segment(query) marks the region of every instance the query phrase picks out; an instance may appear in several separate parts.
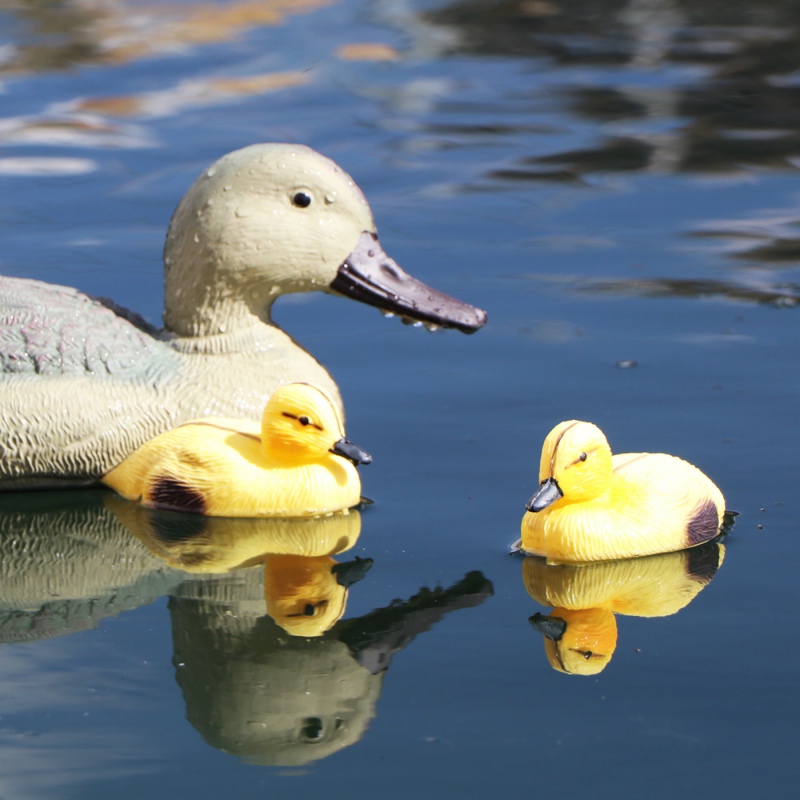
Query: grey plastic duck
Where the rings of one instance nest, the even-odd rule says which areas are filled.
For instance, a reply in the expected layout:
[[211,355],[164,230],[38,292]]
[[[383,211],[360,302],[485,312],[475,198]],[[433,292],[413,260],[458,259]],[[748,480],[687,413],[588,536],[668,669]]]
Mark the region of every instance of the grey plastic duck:
[[165,283],[164,329],[154,329],[136,315],[107,301],[91,298],[74,289],[24,279],[0,278],[0,490],[91,484],[150,438],[187,420],[208,416],[258,418],[271,391],[288,382],[303,381],[319,385],[341,403],[336,385],[324,368],[270,320],[271,303],[282,294],[318,290],[331,291],[412,319],[472,333],[486,322],[485,312],[428,287],[402,270],[380,247],[371,211],[358,186],[336,164],[305,146],[260,143],[226,155],[201,174],[180,203],[170,223],[164,251]]

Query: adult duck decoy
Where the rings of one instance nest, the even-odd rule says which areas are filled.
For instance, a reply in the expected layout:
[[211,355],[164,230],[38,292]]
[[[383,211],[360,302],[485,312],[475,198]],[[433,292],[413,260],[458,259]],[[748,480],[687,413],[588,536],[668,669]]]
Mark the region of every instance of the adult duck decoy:
[[164,253],[165,296],[164,329],[155,329],[133,313],[107,300],[92,298],[76,290],[26,279],[0,278],[0,489],[91,484],[152,437],[188,420],[208,416],[258,418],[270,393],[280,385],[301,380],[320,386],[340,404],[337,386],[323,367],[271,321],[271,304],[282,294],[321,290],[343,295],[416,321],[473,332],[486,322],[485,312],[428,287],[404,271],[381,249],[368,203],[354,181],[331,161],[303,145],[258,144],[230,153],[202,172],[178,206],[168,229]]
[[226,517],[295,517],[320,516],[350,509],[361,502],[361,483],[354,463],[370,464],[371,457],[344,438],[344,428],[338,411],[324,392],[308,384],[295,383],[275,389],[265,406],[260,430],[250,421],[219,418],[207,418],[188,422],[152,438],[104,476],[101,481],[129,500],[139,501],[146,507]]
[[521,549],[530,554],[543,556],[550,562],[592,562],[671,552],[695,546],[714,538],[721,532],[726,503],[718,487],[697,468],[679,458],[665,454],[635,453],[612,455],[607,439],[597,426],[588,422],[571,420],[560,423],[547,436],[542,449],[539,472],[540,486],[527,503],[521,527]]

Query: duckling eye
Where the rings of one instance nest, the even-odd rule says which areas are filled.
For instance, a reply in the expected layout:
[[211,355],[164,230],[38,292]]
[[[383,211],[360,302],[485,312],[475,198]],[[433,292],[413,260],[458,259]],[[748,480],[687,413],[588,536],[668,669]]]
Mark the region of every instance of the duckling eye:
[[282,412],[282,416],[290,419],[297,420],[303,427],[310,425],[318,430],[322,431],[323,427],[320,425],[311,421],[309,417],[304,415],[300,416],[297,416],[288,412]]
[[298,191],[292,198],[292,203],[297,207],[302,208],[306,208],[311,205],[312,200],[311,196],[307,193],[302,191]]
[[587,456],[586,452],[581,452],[579,455],[579,461],[584,462],[587,460]]
[[587,661],[590,660],[593,655],[593,651],[586,651],[582,653],[582,654]]

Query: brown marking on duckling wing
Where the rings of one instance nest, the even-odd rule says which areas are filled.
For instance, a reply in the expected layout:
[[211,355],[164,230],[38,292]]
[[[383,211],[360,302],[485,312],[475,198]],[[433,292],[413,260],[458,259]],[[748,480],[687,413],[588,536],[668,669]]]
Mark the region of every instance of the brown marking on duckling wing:
[[159,477],[153,485],[148,500],[149,504],[159,508],[177,511],[182,511],[201,514],[205,513],[206,503],[203,495],[190,486],[174,478],[168,477]]
[[719,515],[716,506],[712,500],[707,500],[695,508],[688,522],[686,532],[687,546],[692,547],[708,540],[717,535],[719,528]]

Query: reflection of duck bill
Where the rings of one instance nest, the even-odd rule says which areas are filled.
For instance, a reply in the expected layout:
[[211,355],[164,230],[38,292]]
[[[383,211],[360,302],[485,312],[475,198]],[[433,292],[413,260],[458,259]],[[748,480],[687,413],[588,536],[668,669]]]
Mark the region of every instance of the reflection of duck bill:
[[547,638],[557,642],[562,638],[567,626],[565,620],[558,617],[546,616],[538,612],[529,617],[529,621],[533,628]]
[[333,446],[330,452],[345,458],[357,465],[369,465],[372,461],[372,456],[356,445],[345,438],[340,438]]
[[398,314],[433,325],[456,328],[467,333],[473,333],[486,323],[486,315],[484,311],[432,288],[407,273],[384,252],[375,233],[363,232],[353,251],[339,269],[330,287],[335,292],[381,309],[386,312]]
[[536,513],[543,510],[561,498],[563,494],[557,482],[554,478],[548,478],[541,484],[539,488],[531,497],[526,504],[527,511]]
[[331,571],[339,585],[347,589],[362,580],[373,564],[373,559],[356,557],[354,560],[335,564]]

